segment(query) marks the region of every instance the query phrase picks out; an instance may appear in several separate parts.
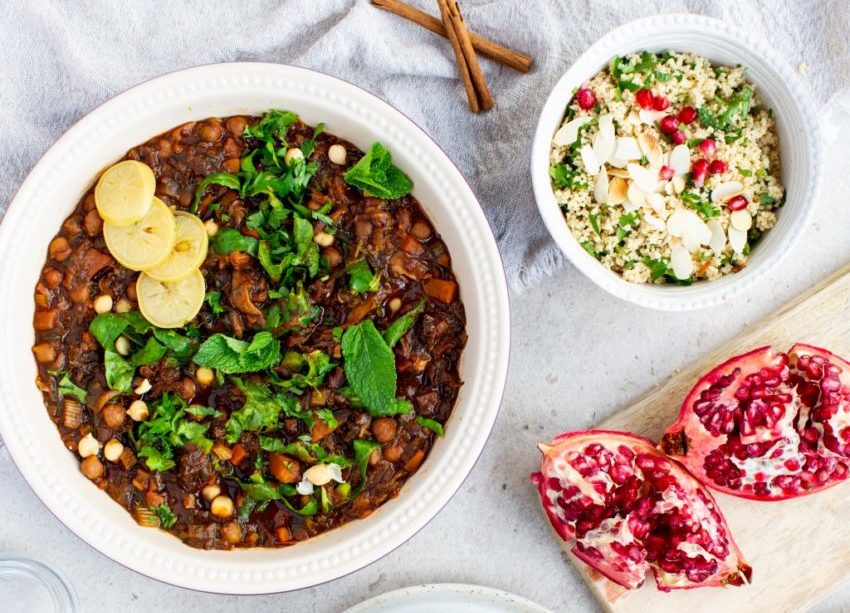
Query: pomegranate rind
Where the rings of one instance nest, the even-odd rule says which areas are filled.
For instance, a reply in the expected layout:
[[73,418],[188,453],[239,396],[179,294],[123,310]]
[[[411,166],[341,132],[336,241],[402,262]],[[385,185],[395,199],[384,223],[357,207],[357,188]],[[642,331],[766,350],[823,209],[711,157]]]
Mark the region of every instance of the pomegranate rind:
[[777,352],[771,347],[762,347],[730,359],[713,369],[698,381],[683,403],[677,421],[667,429],[659,445],[660,449],[686,466],[698,479],[711,488],[744,498],[772,501],[812,494],[840,483],[850,474],[850,363],[828,350],[798,342],[786,353]]
[[747,584],[751,574],[711,494],[679,464],[660,453],[652,440],[628,433],[596,430],[564,433],[540,448],[544,454],[540,471],[531,476],[537,486],[542,505],[556,533],[566,542],[574,541],[572,553],[612,581],[630,589],[638,588],[644,581],[647,571],[653,571],[658,589],[663,591],[709,586]]

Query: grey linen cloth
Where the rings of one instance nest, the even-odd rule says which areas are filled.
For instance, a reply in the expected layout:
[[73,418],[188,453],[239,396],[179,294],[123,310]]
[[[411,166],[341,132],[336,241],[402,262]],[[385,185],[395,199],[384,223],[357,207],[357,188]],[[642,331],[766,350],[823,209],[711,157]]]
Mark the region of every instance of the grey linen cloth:
[[[71,124],[120,91],[168,71],[206,63],[236,61],[265,61],[296,64],[344,78],[384,98],[419,124],[442,146],[474,189],[495,232],[513,290],[521,290],[562,265],[563,256],[548,236],[534,204],[529,171],[530,148],[540,108],[554,83],[581,53],[607,31],[630,20],[663,12],[691,12],[713,16],[741,26],[753,37],[767,39],[801,74],[831,124],[825,132],[833,135],[848,127],[850,68],[847,43],[850,5],[846,0],[773,1],[737,0],[644,1],[460,0],[468,24],[474,31],[536,57],[532,72],[524,75],[485,59],[481,60],[497,105],[492,112],[476,115],[469,112],[449,44],[443,38],[376,8],[366,0],[248,0],[244,2],[111,0],[91,1],[2,0],[0,10],[0,215],[35,162]],[[408,0],[412,4],[437,16],[435,0]],[[843,180],[847,169],[836,165],[828,179]]]

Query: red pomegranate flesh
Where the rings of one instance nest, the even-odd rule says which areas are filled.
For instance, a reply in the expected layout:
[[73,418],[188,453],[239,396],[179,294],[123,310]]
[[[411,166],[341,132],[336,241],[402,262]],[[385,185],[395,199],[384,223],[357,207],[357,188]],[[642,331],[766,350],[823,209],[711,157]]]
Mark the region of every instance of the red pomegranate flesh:
[[684,401],[678,419],[666,432],[659,446],[664,452],[680,461],[706,485],[733,495],[762,500],[779,500],[814,493],[843,481],[850,473],[850,365],[831,351],[804,344],[796,344],[786,353],[763,347],[733,358],[718,366],[699,381]]
[[643,583],[648,570],[652,570],[659,590],[747,584],[752,570],[743,559],[711,494],[679,464],[660,453],[652,441],[632,434],[599,430],[567,433],[540,447],[544,455],[540,472],[532,474],[532,481],[537,485],[542,504],[556,532],[566,541],[576,541],[571,552],[611,580],[633,590]]

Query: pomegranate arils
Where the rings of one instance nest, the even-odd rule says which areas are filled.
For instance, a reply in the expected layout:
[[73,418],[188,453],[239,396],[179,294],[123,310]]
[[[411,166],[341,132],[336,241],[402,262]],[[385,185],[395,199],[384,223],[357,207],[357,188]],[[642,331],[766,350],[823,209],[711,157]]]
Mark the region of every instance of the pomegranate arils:
[[663,111],[670,107],[670,103],[669,99],[660,95],[658,95],[653,97],[653,106],[654,110],[659,111]]
[[679,122],[677,118],[671,115],[666,115],[659,120],[659,124],[660,130],[664,133],[669,135],[672,134],[678,130]]
[[691,173],[690,173],[694,184],[698,187],[702,187],[708,174],[709,165],[707,161],[703,159],[699,159],[692,162]]
[[726,173],[728,167],[726,162],[718,159],[715,159],[710,163],[709,168],[709,173],[713,175]]
[[696,120],[697,116],[697,112],[694,108],[689,106],[686,106],[681,109],[677,115],[680,122],[685,124],[689,124]]
[[531,476],[538,487],[541,501],[555,530],[565,540],[576,540],[571,552],[612,580],[630,589],[641,585],[648,570],[653,571],[658,589],[663,590],[706,586],[741,585],[749,581],[752,570],[743,560],[715,503],[708,492],[683,468],[660,453],[649,440],[629,434],[602,430],[562,434],[549,445],[541,445],[544,455],[540,472]]
[[746,209],[749,203],[746,198],[742,195],[736,195],[728,200],[726,204],[730,211],[734,211]]
[[645,88],[638,90],[635,94],[635,98],[639,106],[643,109],[652,110],[654,106],[655,97],[650,90]]
[[670,167],[664,164],[659,171],[659,178],[662,180],[669,180],[675,175],[675,171]]
[[716,152],[716,142],[710,138],[706,138],[700,142],[699,147],[700,152],[705,158],[709,160],[713,158]]
[[585,110],[592,109],[596,104],[596,97],[593,91],[587,88],[581,88],[576,92],[575,97],[577,103],[580,109]]
[[675,145],[679,145],[684,144],[686,140],[686,136],[682,130],[677,130],[671,134],[670,137],[671,142]]
[[695,386],[683,404],[678,421],[666,431],[660,447],[684,463],[694,475],[708,485],[739,496],[763,499],[781,499],[812,493],[846,479],[850,471],[850,364],[826,350],[798,343],[787,353],[777,353],[767,347],[739,356],[715,368]]

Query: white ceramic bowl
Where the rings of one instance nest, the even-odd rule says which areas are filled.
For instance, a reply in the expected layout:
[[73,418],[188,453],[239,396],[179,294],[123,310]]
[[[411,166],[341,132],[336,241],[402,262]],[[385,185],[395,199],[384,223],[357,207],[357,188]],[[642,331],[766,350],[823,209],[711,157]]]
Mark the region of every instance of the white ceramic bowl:
[[[641,19],[617,28],[604,36],[576,61],[558,82],[546,102],[541,114],[533,143],[531,171],[536,200],[545,224],[558,245],[573,264],[593,281],[615,296],[649,308],[676,311],[704,308],[724,302],[743,292],[785,256],[807,224],[818,193],[822,165],[820,131],[811,97],[781,56],[766,42],[721,21],[689,14],[670,14]],[[613,57],[642,50],[693,52],[720,64],[745,66],[748,77],[767,106],[773,109],[780,141],[783,183],[787,191],[786,205],[779,210],[777,223],[754,249],[744,270],[713,281],[702,281],[686,287],[673,285],[633,284],[603,266],[584,250],[571,234],[552,190],[548,173],[552,137],[562,121],[573,92],[607,65]]]
[[[374,96],[346,82],[310,70],[273,64],[237,63],[197,67],[159,77],[115,97],[73,126],[43,157],[17,193],[0,228],[0,336],[3,340],[0,358],[0,433],[19,469],[38,496],[61,521],[85,541],[123,565],[157,579],[193,589],[241,594],[283,591],[314,585],[360,569],[396,548],[426,524],[454,494],[478,458],[497,415],[506,376],[509,347],[509,309],[506,284],[497,245],[475,196],[451,161],[426,134],[402,114]],[[289,548],[207,551],[190,548],[168,533],[139,527],[127,512],[80,474],[78,460],[65,449],[35,387],[36,367],[30,349],[33,343],[33,291],[51,239],[98,173],[133,146],[188,120],[245,113],[259,114],[273,107],[297,111],[309,123],[325,122],[329,131],[365,149],[378,139],[392,151],[395,162],[413,178],[415,194],[448,245],[466,309],[468,340],[461,366],[463,385],[446,430],[419,471],[405,485],[398,496],[368,517]]]

